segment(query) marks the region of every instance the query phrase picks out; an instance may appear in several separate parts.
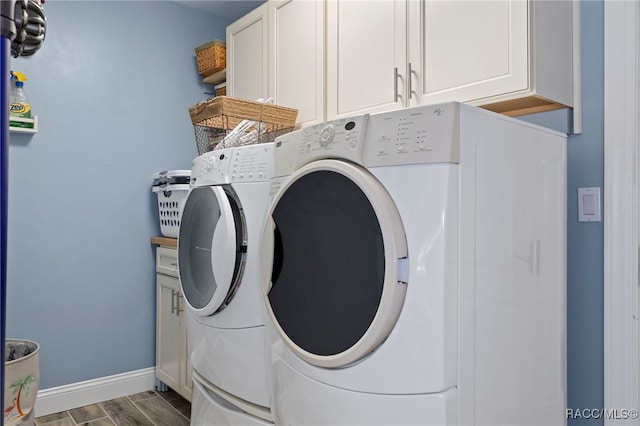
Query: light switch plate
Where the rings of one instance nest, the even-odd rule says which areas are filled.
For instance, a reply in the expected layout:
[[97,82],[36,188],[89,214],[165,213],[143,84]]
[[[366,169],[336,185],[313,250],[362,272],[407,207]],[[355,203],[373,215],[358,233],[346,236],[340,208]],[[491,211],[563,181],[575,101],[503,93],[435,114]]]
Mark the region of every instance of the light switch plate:
[[601,222],[600,187],[591,187],[589,188],[578,188],[578,208],[579,222]]

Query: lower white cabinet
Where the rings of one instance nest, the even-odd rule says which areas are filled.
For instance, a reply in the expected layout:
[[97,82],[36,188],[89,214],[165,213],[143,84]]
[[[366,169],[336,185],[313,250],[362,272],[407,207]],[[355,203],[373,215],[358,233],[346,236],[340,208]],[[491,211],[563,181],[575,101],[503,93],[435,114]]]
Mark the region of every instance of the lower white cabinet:
[[191,367],[187,342],[186,323],[183,298],[179,284],[177,261],[177,249],[158,246],[156,253],[157,304],[156,309],[156,374],[157,378],[186,399],[191,401],[192,387]]

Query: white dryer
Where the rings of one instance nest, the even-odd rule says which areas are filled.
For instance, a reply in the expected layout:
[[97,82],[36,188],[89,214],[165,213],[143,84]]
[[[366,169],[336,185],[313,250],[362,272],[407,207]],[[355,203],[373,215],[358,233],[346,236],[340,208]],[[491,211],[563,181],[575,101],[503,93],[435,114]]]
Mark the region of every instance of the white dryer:
[[263,238],[263,282],[270,323],[274,418],[279,425],[352,425],[563,424],[565,419],[565,145],[567,136],[457,102],[341,120],[304,129],[276,138],[273,198]]
[[[271,424],[270,393],[265,345],[265,312],[259,271],[260,263],[259,250],[264,220],[269,201],[273,143],[266,143],[209,152],[195,158],[192,170],[192,186],[185,202],[178,241],[178,257],[181,289],[187,304],[187,331],[193,369],[194,391],[193,424],[235,424],[231,419],[237,411],[243,424]],[[236,411],[225,411],[229,403],[236,407]],[[256,423],[247,423],[247,417]]]

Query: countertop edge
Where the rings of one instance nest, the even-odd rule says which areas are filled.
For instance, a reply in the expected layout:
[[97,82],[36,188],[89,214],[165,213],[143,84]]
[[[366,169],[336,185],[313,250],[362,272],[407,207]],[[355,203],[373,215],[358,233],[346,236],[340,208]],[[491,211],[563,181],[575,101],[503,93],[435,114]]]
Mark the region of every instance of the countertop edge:
[[177,248],[177,239],[175,238],[161,237],[151,237],[151,244],[168,247]]

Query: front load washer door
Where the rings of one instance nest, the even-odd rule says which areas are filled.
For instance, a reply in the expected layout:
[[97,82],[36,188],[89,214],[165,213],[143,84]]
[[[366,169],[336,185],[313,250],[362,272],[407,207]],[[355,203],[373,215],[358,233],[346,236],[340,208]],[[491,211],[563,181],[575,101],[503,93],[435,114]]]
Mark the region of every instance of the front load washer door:
[[320,160],[308,164],[297,171],[288,179],[275,196],[263,238],[263,278],[268,311],[276,329],[286,344],[297,356],[314,365],[331,368],[345,366],[367,356],[386,339],[396,322],[402,307],[408,279],[407,243],[399,214],[390,196],[380,182],[362,167],[338,160]]
[[230,186],[210,186],[193,188],[188,194],[182,214],[178,242],[178,258],[180,282],[183,294],[189,306],[197,315],[208,316],[220,311],[229,304],[240,282],[245,263],[246,253],[246,229],[243,212]]

